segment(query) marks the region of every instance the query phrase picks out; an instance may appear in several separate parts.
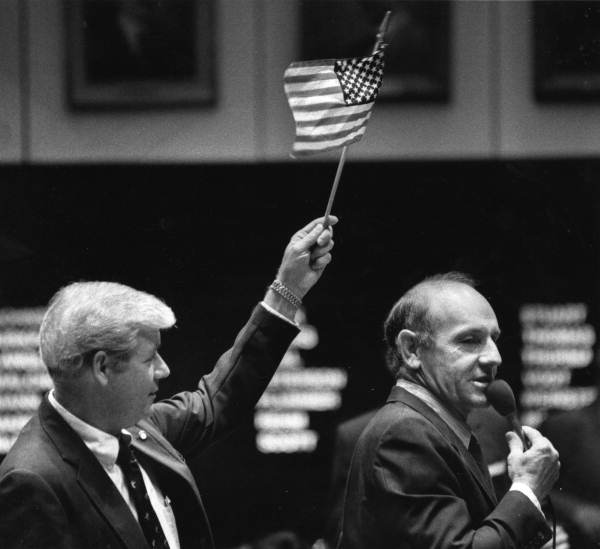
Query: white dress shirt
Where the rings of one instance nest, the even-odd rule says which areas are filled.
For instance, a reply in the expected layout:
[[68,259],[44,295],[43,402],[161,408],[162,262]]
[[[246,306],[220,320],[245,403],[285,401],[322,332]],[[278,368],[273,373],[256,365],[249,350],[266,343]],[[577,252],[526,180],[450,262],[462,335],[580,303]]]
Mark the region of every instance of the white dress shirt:
[[290,324],[297,326],[297,324],[295,321],[291,320],[276,310],[272,307],[268,305],[265,301],[260,301],[260,305],[270,313],[276,316]]
[[[117,489],[124,499],[137,521],[137,512],[129,491],[122,471],[116,462],[119,450],[119,442],[117,437],[95,428],[74,415],[63,407],[56,399],[53,390],[49,392],[49,402],[67,423],[80,437],[88,448],[98,460]],[[151,505],[155,512],[162,528],[170,549],[181,549],[174,515],[168,497],[165,497],[153,476],[140,465],[141,471],[146,489],[148,493]],[[127,435],[131,436],[127,431],[123,430]]]

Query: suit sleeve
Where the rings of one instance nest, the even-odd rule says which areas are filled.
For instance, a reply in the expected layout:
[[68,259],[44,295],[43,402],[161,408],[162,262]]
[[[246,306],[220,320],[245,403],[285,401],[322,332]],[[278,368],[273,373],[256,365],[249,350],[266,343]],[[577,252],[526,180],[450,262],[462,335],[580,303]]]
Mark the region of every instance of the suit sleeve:
[[41,477],[29,472],[14,469],[0,480],[0,546],[4,549],[76,549],[72,544],[69,538],[69,525],[64,510],[53,491]]
[[485,506],[471,503],[470,509],[467,502],[473,497],[464,491],[467,484],[462,477],[466,472],[458,454],[432,430],[420,423],[411,427],[404,424],[402,428],[385,432],[376,450],[372,478],[373,491],[380,493],[372,500],[378,502],[376,509],[371,509],[381,523],[387,539],[404,539],[407,547],[497,549],[539,547],[548,539],[549,530],[542,515],[525,496],[517,492],[509,492],[487,516],[477,517],[478,507],[480,513]]
[[187,457],[192,456],[251,415],[255,405],[266,388],[289,345],[298,332],[298,327],[266,311],[262,306],[258,305],[254,310],[249,320],[237,336],[231,349],[222,355],[211,373],[201,378],[196,391],[179,393],[170,399],[160,402],[153,406],[151,419],[168,441]]

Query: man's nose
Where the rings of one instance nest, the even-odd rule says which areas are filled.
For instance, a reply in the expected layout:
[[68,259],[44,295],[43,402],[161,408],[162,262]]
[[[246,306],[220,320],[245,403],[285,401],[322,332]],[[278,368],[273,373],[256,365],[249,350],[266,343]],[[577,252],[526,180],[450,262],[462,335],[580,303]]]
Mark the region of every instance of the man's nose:
[[155,379],[162,379],[168,377],[170,373],[170,370],[168,366],[161,356],[158,353],[155,360],[154,369],[154,375]]
[[485,348],[482,353],[480,357],[480,363],[488,366],[495,367],[499,367],[502,361],[501,356],[498,349],[495,341],[490,338],[487,343]]

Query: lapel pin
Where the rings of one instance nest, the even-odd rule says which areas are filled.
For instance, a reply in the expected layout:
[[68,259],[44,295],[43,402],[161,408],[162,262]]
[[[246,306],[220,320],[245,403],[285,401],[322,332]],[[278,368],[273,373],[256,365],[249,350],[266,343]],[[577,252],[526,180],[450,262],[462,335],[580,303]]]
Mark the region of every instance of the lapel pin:
[[143,442],[144,441],[146,440],[148,435],[147,434],[144,430],[140,430],[138,434],[139,440],[140,438]]

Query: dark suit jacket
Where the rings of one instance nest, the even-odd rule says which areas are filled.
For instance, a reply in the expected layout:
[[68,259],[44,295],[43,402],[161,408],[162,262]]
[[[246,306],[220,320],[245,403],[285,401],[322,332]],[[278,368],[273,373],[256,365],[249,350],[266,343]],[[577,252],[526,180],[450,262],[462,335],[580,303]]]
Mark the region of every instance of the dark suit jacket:
[[[37,415],[26,425],[15,444],[0,466],[0,548],[5,549],[21,548],[36,549],[146,549],[147,545],[141,529],[118,491],[93,454],[48,402],[46,396]],[[153,405],[150,416],[129,429],[142,464],[154,471],[163,492],[172,502],[182,549],[213,547],[212,537],[197,485],[184,459],[195,456],[242,419],[251,415],[256,402],[264,390],[296,332],[292,325],[270,314],[259,306],[239,334],[232,348],[222,356],[213,371],[201,379],[196,391],[182,393]]]
[[402,388],[394,387],[387,402],[365,428],[358,442],[352,461],[346,492],[340,549],[377,549],[390,548],[431,549],[540,547],[551,535],[544,518],[527,497],[520,493],[511,491],[498,503],[487,471],[482,471],[472,456],[449,427],[432,409]]
[[329,501],[327,521],[325,527],[325,539],[330,547],[335,547],[340,529],[343,512],[346,483],[354,449],[361,433],[378,410],[374,409],[349,419],[339,424],[336,428],[332,461]]
[[[570,536],[571,546],[577,549],[599,548],[600,536],[591,534],[590,529],[582,528],[581,519],[597,525],[600,520],[600,473],[598,466],[600,459],[600,401],[596,401],[583,408],[551,413],[539,429],[553,444],[560,454],[561,472],[560,477],[551,495],[558,520],[562,521]],[[589,509],[584,519],[578,516],[582,508]],[[594,532],[600,531],[597,526]]]

